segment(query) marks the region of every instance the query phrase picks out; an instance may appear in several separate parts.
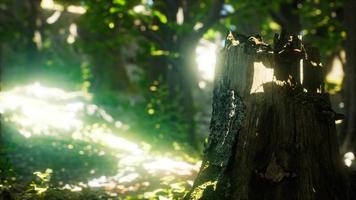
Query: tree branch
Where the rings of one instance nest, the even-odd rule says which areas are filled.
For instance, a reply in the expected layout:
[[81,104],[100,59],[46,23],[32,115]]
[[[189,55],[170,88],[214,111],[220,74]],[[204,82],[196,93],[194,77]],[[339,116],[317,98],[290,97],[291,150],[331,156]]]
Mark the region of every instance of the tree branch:
[[223,5],[225,1],[223,0],[214,0],[209,11],[209,14],[202,23],[203,23],[203,27],[199,29],[195,32],[196,37],[200,37],[210,28],[221,18],[220,12],[221,12]]
[[300,16],[295,13],[296,12],[298,0],[295,0],[290,3],[284,3],[280,5],[280,8],[278,13],[271,11],[270,12],[272,18],[280,25],[284,28],[286,28],[288,32],[294,33],[297,34],[301,31],[301,26],[299,17]]

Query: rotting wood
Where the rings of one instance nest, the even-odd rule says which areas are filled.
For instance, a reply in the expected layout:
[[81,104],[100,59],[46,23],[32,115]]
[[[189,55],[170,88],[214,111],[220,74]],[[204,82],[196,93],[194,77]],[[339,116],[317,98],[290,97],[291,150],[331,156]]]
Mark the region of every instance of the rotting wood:
[[[290,35],[283,31],[280,35],[276,35],[273,47],[264,43],[259,36],[248,37],[235,33],[230,33],[227,37],[226,45],[220,56],[221,59],[217,66],[215,85],[213,99],[213,109],[208,142],[205,150],[201,169],[191,191],[186,195],[185,199],[227,199],[232,200],[263,199],[294,199],[298,200],[311,199],[349,199],[348,192],[348,185],[344,177],[342,164],[338,150],[338,146],[336,138],[335,121],[339,116],[331,107],[328,94],[324,93],[320,60],[317,49],[312,47],[306,47],[296,35]],[[250,93],[253,74],[253,62],[262,62],[266,66],[274,69],[276,81],[263,84],[264,93]],[[301,59],[307,66],[300,68]],[[299,73],[301,69],[306,69],[303,74]]]

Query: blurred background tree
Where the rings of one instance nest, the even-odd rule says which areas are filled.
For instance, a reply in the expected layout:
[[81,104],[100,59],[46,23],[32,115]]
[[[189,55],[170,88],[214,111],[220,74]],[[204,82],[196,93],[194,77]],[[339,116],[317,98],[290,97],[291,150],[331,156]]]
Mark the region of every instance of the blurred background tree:
[[345,10],[345,24],[347,32],[347,39],[345,43],[346,55],[346,64],[344,68],[345,70],[345,78],[343,82],[343,99],[345,102],[345,113],[347,117],[344,124],[343,129],[343,150],[347,150],[354,151],[356,147],[356,139],[355,135],[356,127],[356,106],[355,108],[356,100],[355,86],[356,74],[355,68],[356,64],[356,58],[355,54],[356,46],[356,23],[355,16],[352,10],[356,8],[356,2],[352,1],[346,1],[344,6]]

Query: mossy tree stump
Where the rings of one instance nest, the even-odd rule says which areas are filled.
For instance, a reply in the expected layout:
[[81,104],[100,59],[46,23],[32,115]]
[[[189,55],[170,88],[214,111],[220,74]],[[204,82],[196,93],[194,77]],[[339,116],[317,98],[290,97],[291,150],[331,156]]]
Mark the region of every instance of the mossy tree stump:
[[[342,161],[338,149],[335,125],[335,120],[340,116],[331,109],[328,93],[324,93],[319,57],[317,49],[312,47],[306,47],[297,36],[284,33],[276,35],[273,47],[264,43],[259,36],[249,37],[233,33],[228,34],[225,48],[221,54],[217,68],[213,101],[213,110],[210,128],[211,131],[200,171],[190,192],[186,195],[185,199],[239,200],[262,199],[280,200],[293,199],[300,200],[349,199],[347,182],[344,177]],[[255,63],[262,63],[269,68],[274,69],[274,78],[262,84],[263,92],[255,93],[251,92],[254,74]]]

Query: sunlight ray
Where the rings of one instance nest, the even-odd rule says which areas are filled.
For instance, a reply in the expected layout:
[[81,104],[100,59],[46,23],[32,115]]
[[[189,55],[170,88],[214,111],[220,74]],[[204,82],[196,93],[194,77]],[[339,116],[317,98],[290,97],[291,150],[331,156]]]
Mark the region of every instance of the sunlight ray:
[[[37,82],[30,85],[14,87],[14,89],[5,91],[0,93],[0,110],[4,117],[4,121],[11,124],[17,128],[19,133],[26,138],[31,139],[34,135],[60,138],[65,140],[80,141],[88,142],[90,144],[101,145],[110,150],[95,150],[98,155],[104,156],[110,152],[116,155],[119,170],[117,174],[113,176],[102,176],[90,180],[86,183],[72,185],[67,184],[62,188],[74,191],[81,191],[83,187],[109,188],[125,192],[136,190],[141,187],[147,187],[150,183],[133,186],[136,180],[145,176],[158,177],[166,176],[183,177],[187,176],[192,177],[187,181],[192,181],[192,179],[199,169],[201,163],[194,164],[167,156],[154,154],[150,153],[145,146],[151,146],[144,143],[141,145],[123,138],[120,133],[128,130],[128,125],[121,121],[113,118],[108,112],[96,105],[90,102],[91,96],[87,94],[78,91],[74,92],[70,92],[57,88],[46,87]],[[91,117],[95,118],[96,123],[90,123],[84,120]],[[69,144],[66,148],[73,150],[76,145]],[[84,149],[75,151],[82,155],[85,153]],[[173,184],[173,180],[169,179],[168,183]],[[89,149],[94,150],[91,145]]]

